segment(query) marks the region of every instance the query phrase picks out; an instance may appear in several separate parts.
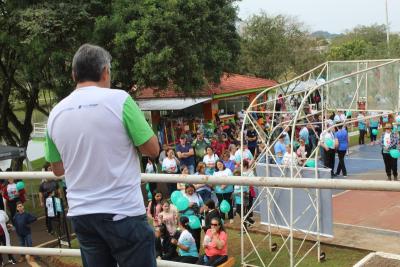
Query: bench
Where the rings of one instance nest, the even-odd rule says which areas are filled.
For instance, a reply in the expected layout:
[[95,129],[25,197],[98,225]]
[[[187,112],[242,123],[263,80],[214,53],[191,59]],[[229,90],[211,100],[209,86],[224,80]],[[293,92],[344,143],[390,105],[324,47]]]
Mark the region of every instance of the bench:
[[218,267],[233,267],[235,263],[235,258],[233,257],[229,257],[227,261],[222,264],[218,265]]

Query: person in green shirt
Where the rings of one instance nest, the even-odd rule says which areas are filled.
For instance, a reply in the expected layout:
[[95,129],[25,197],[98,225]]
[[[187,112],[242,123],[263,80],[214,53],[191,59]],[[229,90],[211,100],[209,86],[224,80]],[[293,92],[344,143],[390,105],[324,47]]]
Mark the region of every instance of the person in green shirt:
[[196,164],[197,164],[202,161],[204,156],[206,153],[206,148],[211,145],[208,139],[204,138],[204,135],[202,131],[197,131],[197,136],[195,140],[193,141],[192,146],[194,148],[195,152]]

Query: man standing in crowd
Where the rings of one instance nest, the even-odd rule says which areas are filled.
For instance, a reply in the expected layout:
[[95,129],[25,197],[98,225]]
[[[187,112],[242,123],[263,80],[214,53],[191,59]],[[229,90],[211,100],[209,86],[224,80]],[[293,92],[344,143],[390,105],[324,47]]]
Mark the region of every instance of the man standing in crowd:
[[321,133],[320,142],[321,146],[323,147],[325,151],[324,162],[324,166],[331,169],[331,178],[336,177],[336,174],[334,173],[335,161],[335,139],[333,131],[333,126],[334,124],[332,120],[328,120],[327,123],[327,129],[325,130]]
[[[52,223],[51,225],[50,220],[48,217],[47,206],[45,205],[46,201],[47,198],[54,192],[59,190],[59,188],[58,184],[56,180],[46,179],[44,179],[40,185],[39,188],[39,195],[40,207],[44,207],[45,213],[45,221],[48,233],[52,233],[53,229],[52,228]],[[51,167],[49,166],[47,171],[51,171]]]
[[337,168],[336,173],[337,177],[342,171],[343,177],[347,177],[347,172],[344,160],[344,158],[348,149],[349,142],[348,135],[347,131],[345,126],[339,124],[338,129],[338,130],[335,135],[335,143],[339,145],[337,145],[337,150],[339,162]]
[[152,158],[156,158],[160,152],[157,138],[146,121],[141,111],[127,92],[120,90],[111,89],[111,56],[106,50],[98,46],[84,44],[76,52],[72,61],[72,76],[77,85],[74,91],[54,107],[49,116],[45,146],[46,158],[51,164],[55,176],[65,175],[69,208],[68,213],[79,241],[82,255],[83,266],[95,267],[124,266],[156,266],[154,243],[154,233],[147,221],[146,212],[140,187],[140,163],[137,151]]
[[360,112],[357,117],[358,122],[359,136],[359,145],[361,145],[365,144],[366,125],[364,114],[364,112]]
[[246,134],[247,138],[248,148],[252,154],[253,155],[255,154],[255,150],[257,146],[257,133],[255,129],[254,130],[254,126],[250,123],[248,127],[247,133]]
[[385,131],[382,135],[381,137],[382,151],[382,156],[384,161],[386,174],[387,174],[387,179],[390,181],[392,178],[392,173],[393,175],[393,180],[397,180],[398,175],[397,170],[397,158],[393,158],[390,154],[390,150],[395,149],[397,149],[398,143],[398,138],[396,134],[392,132],[392,126],[390,123],[386,123],[385,126]]
[[284,142],[284,136],[282,133],[279,137],[278,141],[275,143],[274,148],[276,164],[280,164],[279,165],[283,164],[283,157],[286,152],[286,146]]
[[[309,135],[309,130],[312,127],[310,123],[307,123],[307,125],[304,125],[300,131],[299,134],[299,138],[304,140],[305,141],[306,151],[307,151],[307,155],[310,156],[311,152],[311,149],[309,139],[310,133]],[[307,122],[306,120],[305,122]]]
[[202,161],[204,156],[206,153],[206,148],[211,145],[209,141],[205,138],[203,132],[200,130],[198,130],[196,139],[193,141],[192,146],[193,147],[195,151],[196,163],[197,164]]
[[179,160],[181,165],[183,165],[187,166],[190,174],[194,174],[195,170],[195,164],[194,151],[192,147],[187,143],[187,139],[186,135],[182,134],[180,137],[180,142],[176,147],[177,156]]

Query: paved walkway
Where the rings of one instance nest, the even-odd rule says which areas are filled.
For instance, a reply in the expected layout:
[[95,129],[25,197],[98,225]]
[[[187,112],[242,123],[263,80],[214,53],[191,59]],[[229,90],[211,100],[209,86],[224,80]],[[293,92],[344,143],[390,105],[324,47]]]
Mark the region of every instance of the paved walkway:
[[[355,190],[337,192],[333,199],[334,238],[326,241],[334,244],[378,251],[400,254],[400,192],[359,191]],[[352,148],[348,157],[346,157],[346,165],[349,174],[348,179],[372,180],[386,180],[383,161],[380,153],[381,147],[378,145],[373,146],[367,145],[362,146],[357,146]]]
[[[44,218],[39,218],[39,220],[38,220],[31,225],[32,233],[33,246],[37,246],[50,241],[54,241],[55,237],[47,233]],[[15,232],[11,232],[10,234],[11,238],[11,245],[18,246],[19,246],[18,238],[17,237]],[[11,266],[17,266],[21,267],[30,266],[26,261],[25,262],[19,263],[16,265],[8,265]],[[47,265],[39,260],[37,262],[39,266],[43,267]],[[14,255],[14,257],[18,260],[20,257],[20,255]],[[8,260],[8,257],[5,255],[3,255],[3,258]]]

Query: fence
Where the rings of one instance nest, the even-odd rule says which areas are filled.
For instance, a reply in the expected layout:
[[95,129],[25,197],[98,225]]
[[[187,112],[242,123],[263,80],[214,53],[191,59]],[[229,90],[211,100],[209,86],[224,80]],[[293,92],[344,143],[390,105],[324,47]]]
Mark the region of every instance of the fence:
[[[244,185],[248,185],[272,187],[307,188],[332,189],[354,190],[377,191],[400,191],[400,183],[395,181],[353,180],[331,179],[320,179],[300,178],[302,179],[267,177],[246,177],[236,176],[218,177],[203,175],[182,175],[160,174],[142,174],[142,181],[147,182],[161,182],[174,183],[183,181],[193,183],[221,184]],[[5,254],[11,253],[16,254],[44,255],[59,256],[80,256],[80,251],[76,249],[44,248],[32,248],[8,246],[0,246],[0,253]],[[52,172],[4,172],[0,174],[0,179],[14,178],[15,179],[41,179],[45,178],[52,179],[61,179],[64,177],[56,177]],[[191,265],[159,260],[157,262],[158,266],[171,266],[178,267]]]

